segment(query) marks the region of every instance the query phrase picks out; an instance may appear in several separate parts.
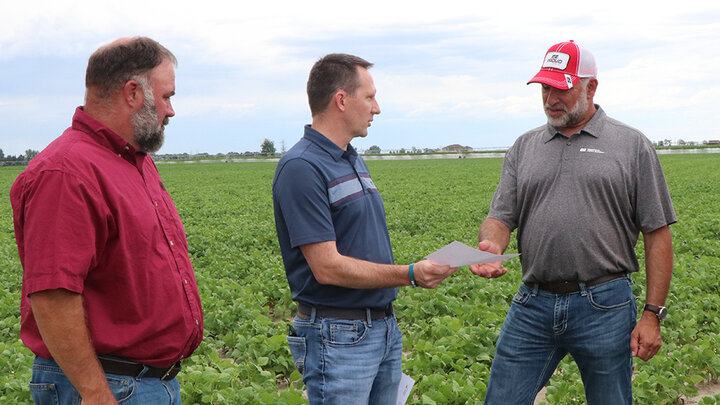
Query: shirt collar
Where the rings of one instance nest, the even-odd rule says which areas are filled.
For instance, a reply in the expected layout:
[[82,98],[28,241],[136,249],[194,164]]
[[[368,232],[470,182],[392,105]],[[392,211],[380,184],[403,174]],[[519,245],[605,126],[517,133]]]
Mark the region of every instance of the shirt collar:
[[143,163],[147,155],[146,153],[136,151],[134,147],[126,140],[113,131],[104,124],[85,112],[82,106],[78,106],[73,117],[72,128],[83,132],[87,134],[96,142],[137,167],[142,170]]
[[358,155],[357,151],[349,143],[346,151],[338,146],[320,132],[314,129],[309,124],[305,126],[304,137],[318,146],[329,154],[336,161],[344,158],[354,164],[354,162]]
[[[580,131],[579,133],[584,133],[596,138],[598,138],[604,123],[604,120],[606,115],[601,107],[595,103],[596,111],[593,116]],[[554,127],[548,123],[546,126],[546,132],[544,138],[544,143],[546,143],[553,139],[558,135],[568,138]]]

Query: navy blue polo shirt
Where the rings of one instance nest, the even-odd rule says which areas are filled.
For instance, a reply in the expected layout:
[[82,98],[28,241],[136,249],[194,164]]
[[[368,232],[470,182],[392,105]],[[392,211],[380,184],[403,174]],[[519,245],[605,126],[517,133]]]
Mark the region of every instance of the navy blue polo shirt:
[[300,249],[301,245],[334,240],[341,255],[378,263],[394,264],[391,245],[386,223],[383,201],[369,174],[366,164],[350,144],[345,151],[307,124],[304,137],[285,154],[278,163],[273,183],[273,200],[277,235],[293,300],[317,306],[348,308],[385,307],[397,297],[397,288],[369,289],[354,289],[318,283]]

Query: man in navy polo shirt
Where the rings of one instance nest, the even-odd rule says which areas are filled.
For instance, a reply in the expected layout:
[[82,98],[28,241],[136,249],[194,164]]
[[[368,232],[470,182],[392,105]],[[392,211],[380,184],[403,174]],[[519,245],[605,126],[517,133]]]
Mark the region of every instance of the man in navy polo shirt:
[[380,112],[372,77],[368,71],[372,64],[359,57],[345,54],[329,54],[319,60],[311,69],[307,90],[313,121],[305,129],[304,136],[278,163],[273,184],[273,197],[277,234],[293,299],[298,302],[298,313],[294,321],[294,333],[287,337],[295,365],[302,374],[311,404],[347,404],[351,403],[394,404],[401,376],[402,338],[392,308],[392,301],[397,297],[397,287],[410,285],[433,289],[456,270],[426,260],[410,265],[395,265],[385,218],[383,202],[363,160],[349,143],[353,138],[366,136],[374,116]]

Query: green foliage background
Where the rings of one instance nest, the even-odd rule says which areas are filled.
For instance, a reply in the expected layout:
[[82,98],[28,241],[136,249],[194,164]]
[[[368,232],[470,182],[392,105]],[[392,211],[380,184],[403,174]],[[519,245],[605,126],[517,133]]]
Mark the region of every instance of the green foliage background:
[[[184,222],[205,311],[205,339],[196,353],[185,362],[180,378],[184,404],[303,404],[301,376],[294,370],[285,339],[286,327],[294,312],[277,243],[272,212],[271,185],[275,162],[160,165],[160,171]],[[636,361],[634,395],[636,404],[680,404],[680,397],[697,395],[694,384],[720,377],[720,257],[720,157],[709,155],[662,155],[662,161],[679,220],[674,226],[675,272],[668,303],[672,313],[663,326],[664,344],[659,354],[649,362]],[[401,288],[396,305],[397,318],[404,333],[404,372],[417,380],[409,404],[477,404],[484,398],[495,342],[511,299],[520,281],[519,261],[508,261],[509,274],[495,281],[475,277],[464,267],[435,290]],[[384,197],[390,234],[397,263],[410,263],[456,239],[471,246],[477,244],[477,229],[485,215],[500,174],[502,159],[488,159],[368,161],[374,181]],[[0,270],[3,280],[0,290],[0,403],[31,404],[27,386],[33,356],[19,340],[19,306],[22,272],[16,252],[8,191],[22,168],[0,168]],[[547,387],[548,404],[581,404],[585,401],[577,367],[567,358]],[[644,271],[634,275],[636,298],[644,302]],[[718,398],[704,398],[703,404],[718,403]],[[636,252],[643,259],[642,240]],[[508,251],[516,251],[514,239]]]

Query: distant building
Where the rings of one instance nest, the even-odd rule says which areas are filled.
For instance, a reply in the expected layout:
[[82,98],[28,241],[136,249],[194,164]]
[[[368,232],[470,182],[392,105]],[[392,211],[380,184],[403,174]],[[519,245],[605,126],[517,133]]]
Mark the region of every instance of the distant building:
[[720,145],[720,140],[709,140],[702,143],[705,145]]
[[453,144],[442,148],[443,153],[444,152],[469,152],[473,151],[473,148],[469,146],[464,146],[457,144]]

